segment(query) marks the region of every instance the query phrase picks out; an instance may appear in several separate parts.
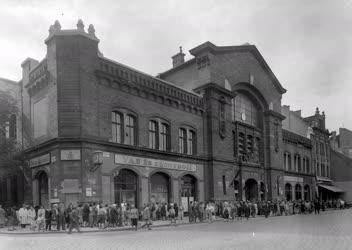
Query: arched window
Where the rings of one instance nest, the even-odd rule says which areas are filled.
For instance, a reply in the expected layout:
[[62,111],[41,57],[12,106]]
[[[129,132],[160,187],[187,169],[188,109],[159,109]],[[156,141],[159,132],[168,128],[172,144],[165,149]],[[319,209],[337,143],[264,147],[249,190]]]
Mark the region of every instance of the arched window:
[[196,133],[193,129],[187,128],[180,128],[179,131],[179,153],[187,154],[191,155],[195,155],[196,153]]
[[257,109],[253,103],[248,97],[240,93],[236,95],[234,104],[235,106],[234,111],[235,109],[235,120],[238,121],[254,126],[258,126],[258,113]]
[[296,171],[301,172],[301,160],[300,155],[296,154],[294,157],[295,172]]
[[112,141],[118,143],[123,143],[123,117],[122,113],[113,111],[115,112],[112,112]]
[[126,119],[126,123],[125,140],[125,144],[130,145],[135,145],[136,143],[135,132],[136,126],[135,122],[136,120],[134,116],[132,115],[127,115]]
[[149,121],[149,148],[153,149],[157,149],[158,147],[158,125],[156,121]]

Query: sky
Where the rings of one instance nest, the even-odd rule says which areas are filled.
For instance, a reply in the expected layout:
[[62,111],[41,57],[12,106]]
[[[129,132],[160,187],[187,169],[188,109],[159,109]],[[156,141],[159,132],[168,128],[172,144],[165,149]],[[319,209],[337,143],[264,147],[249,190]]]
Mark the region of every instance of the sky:
[[210,41],[219,46],[238,45],[248,42],[257,46],[272,70],[287,92],[283,95],[282,104],[290,105],[292,111],[302,109],[302,116],[313,115],[316,107],[325,112],[327,127],[330,131],[343,127],[352,129],[352,0],[311,0],[260,0],[256,1],[230,0],[157,0],[152,1],[116,0],[85,1],[81,0],[0,0],[0,77],[17,80],[21,78],[21,64],[28,56],[39,60],[44,58],[46,51],[44,41],[47,37],[49,26],[58,19],[63,29],[74,29],[79,18],[83,20],[87,28],[89,24],[93,24],[100,42],[99,46],[102,53],[109,58],[120,62],[150,74],[155,75],[171,67],[171,56],[177,53],[179,46],[183,47],[187,59],[191,58],[189,50],[206,41]]

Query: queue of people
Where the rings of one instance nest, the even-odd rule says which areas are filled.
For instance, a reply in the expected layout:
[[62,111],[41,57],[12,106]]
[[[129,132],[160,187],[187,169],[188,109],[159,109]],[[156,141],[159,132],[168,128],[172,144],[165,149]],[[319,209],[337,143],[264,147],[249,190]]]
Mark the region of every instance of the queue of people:
[[86,227],[103,229],[110,228],[128,226],[135,230],[139,228],[147,228],[149,231],[154,221],[163,220],[161,221],[169,220],[171,224],[176,226],[178,220],[183,220],[185,212],[187,214],[189,223],[206,222],[212,223],[216,217],[221,218],[225,221],[248,219],[251,217],[262,216],[266,217],[287,215],[319,213],[327,208],[344,208],[345,204],[343,200],[321,202],[317,200],[311,201],[302,201],[304,200],[292,201],[279,200],[273,201],[227,201],[203,202],[191,201],[185,209],[182,204],[170,203],[155,203],[145,204],[142,208],[138,209],[133,204],[123,203],[119,205],[115,204],[107,205],[108,204],[86,203],[75,206],[70,203],[67,207],[62,203],[54,204],[50,207],[37,206],[36,207],[24,205],[19,209],[12,207],[4,209],[0,204],[0,228],[7,226],[9,230],[16,230],[17,227],[34,231],[49,231],[53,230],[60,231],[62,230],[71,233],[74,228],[81,233],[81,227]]

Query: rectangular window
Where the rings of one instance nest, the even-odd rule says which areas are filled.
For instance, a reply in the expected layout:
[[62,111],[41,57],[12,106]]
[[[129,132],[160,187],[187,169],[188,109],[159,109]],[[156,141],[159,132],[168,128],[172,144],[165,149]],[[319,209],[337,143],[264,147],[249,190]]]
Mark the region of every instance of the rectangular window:
[[122,143],[122,138],[123,131],[122,133],[123,123],[122,125],[123,118],[122,114],[117,112],[112,112],[112,140],[113,142]]
[[169,145],[170,135],[169,128],[168,124],[162,123],[161,126],[160,132],[159,149],[164,151],[169,150]]
[[188,154],[190,155],[194,155],[195,153],[195,132],[191,130],[189,131],[188,140],[188,146],[187,144]]
[[153,149],[157,149],[157,143],[158,129],[158,125],[156,121],[150,121],[149,124],[149,148]]
[[224,174],[222,177],[223,190],[223,194],[226,195],[227,191],[226,193],[227,190],[226,189],[226,177]]
[[179,128],[179,153],[186,154],[187,152],[187,133],[185,129],[181,128],[180,130]]
[[291,171],[292,171],[292,163],[291,154],[288,154],[287,159],[288,157],[288,170]]
[[125,140],[125,144],[130,145],[135,145],[135,118],[131,115],[127,115],[126,120],[126,127]]

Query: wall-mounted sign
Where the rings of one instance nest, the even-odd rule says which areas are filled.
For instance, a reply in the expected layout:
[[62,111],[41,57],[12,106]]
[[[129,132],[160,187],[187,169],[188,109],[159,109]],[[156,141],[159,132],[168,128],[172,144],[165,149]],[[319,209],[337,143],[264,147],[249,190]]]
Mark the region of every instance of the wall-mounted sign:
[[33,158],[29,160],[29,164],[30,168],[36,167],[42,165],[49,164],[50,162],[50,153],[43,155]]
[[79,180],[77,179],[65,179],[63,182],[63,193],[79,193]]
[[75,160],[80,160],[81,158],[81,153],[80,149],[71,149],[67,150],[61,150],[61,155],[60,159],[63,161],[68,160],[70,161]]
[[87,187],[86,190],[86,195],[87,197],[91,197],[92,195],[92,188],[91,187]]
[[50,199],[50,203],[59,203],[60,201],[60,199],[58,198],[54,198],[56,199]]
[[195,164],[186,163],[170,161],[159,160],[155,159],[138,157],[128,155],[116,154],[115,155],[115,164],[121,164],[139,166],[147,167],[160,168],[175,170],[184,171],[190,171],[194,172],[197,171],[197,165]]

